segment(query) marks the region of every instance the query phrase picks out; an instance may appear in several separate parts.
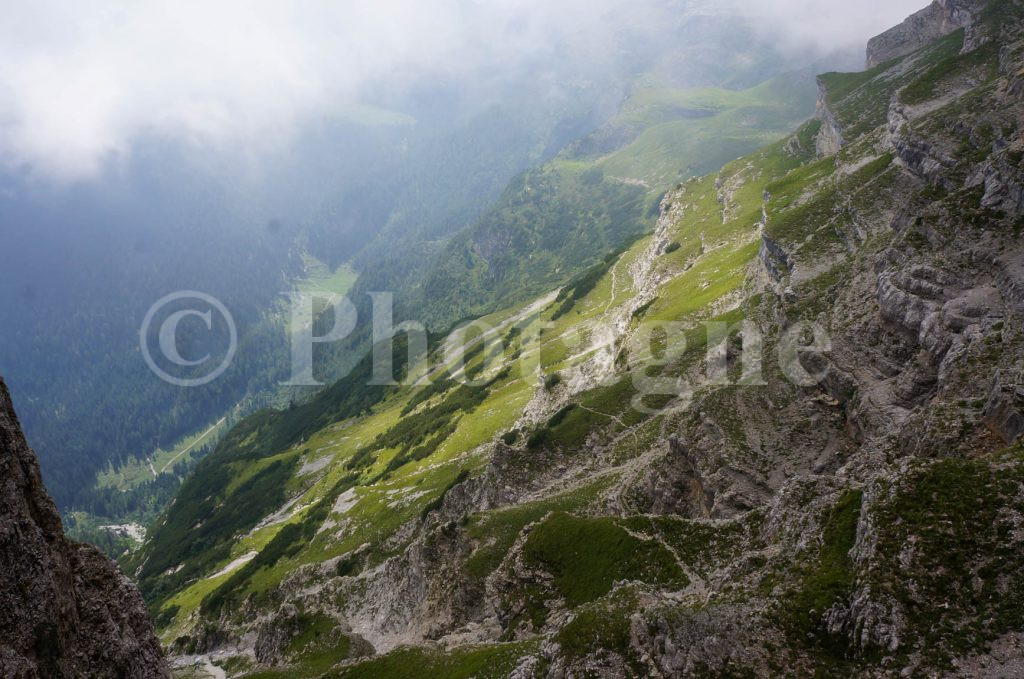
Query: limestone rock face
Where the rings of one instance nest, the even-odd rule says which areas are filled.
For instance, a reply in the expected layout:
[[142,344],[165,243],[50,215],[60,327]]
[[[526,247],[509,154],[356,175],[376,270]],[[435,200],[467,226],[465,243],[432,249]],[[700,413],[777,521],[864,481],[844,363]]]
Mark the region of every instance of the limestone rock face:
[[987,4],[987,0],[935,0],[930,6],[912,15],[901,24],[871,39],[867,48],[867,67],[871,68],[892,59],[907,55],[935,40],[961,28],[969,27],[972,23],[977,11]]
[[0,581],[0,677],[117,677],[143,679],[169,676],[153,629],[138,591],[116,566],[94,548],[66,539],[56,506],[44,488],[36,458],[22,434],[6,385],[0,378],[0,570],[5,575]]
[[816,116],[822,123],[821,129],[815,140],[816,150],[820,156],[830,156],[839,152],[844,144],[841,127],[828,105],[828,95],[825,87],[819,78],[818,85],[818,95],[816,107]]

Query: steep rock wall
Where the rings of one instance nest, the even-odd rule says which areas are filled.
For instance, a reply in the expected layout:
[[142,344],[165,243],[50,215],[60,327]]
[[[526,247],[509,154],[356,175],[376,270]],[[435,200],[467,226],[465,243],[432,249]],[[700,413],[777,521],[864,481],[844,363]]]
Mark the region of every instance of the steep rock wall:
[[871,39],[867,47],[867,68],[871,68],[892,59],[907,55],[923,47],[934,40],[971,25],[978,11],[987,4],[988,0],[935,0],[930,6],[912,15],[899,25]]
[[116,566],[94,548],[66,539],[56,506],[44,489],[36,457],[24,438],[6,386],[0,378],[0,570],[5,575],[0,581],[0,677],[114,677],[144,679],[168,676],[160,648],[139,593]]
[[821,129],[815,139],[816,150],[819,156],[829,156],[838,153],[843,145],[842,129],[828,103],[828,93],[825,85],[819,78],[818,83],[818,97],[816,107],[816,116],[822,123]]

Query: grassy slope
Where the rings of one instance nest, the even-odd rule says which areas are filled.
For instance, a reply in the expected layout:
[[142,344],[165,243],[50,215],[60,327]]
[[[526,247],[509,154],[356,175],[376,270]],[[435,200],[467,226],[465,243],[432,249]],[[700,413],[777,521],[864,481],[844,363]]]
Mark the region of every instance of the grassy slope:
[[[755,255],[764,191],[769,190],[767,235],[815,254],[838,247],[845,224],[837,199],[857,207],[863,193],[883,189],[892,164],[892,156],[863,157],[863,148],[849,148],[837,159],[813,160],[810,143],[817,125],[807,124],[792,139],[728,164],[718,176],[689,181],[669,199],[685,203],[685,216],[670,228],[673,250],[660,256],[655,266],[667,276],[642,318],[687,323],[716,315],[743,283],[745,267]],[[646,557],[628,576],[667,588],[683,580],[653,540],[657,538],[696,573],[712,558],[728,558],[740,542],[756,539],[759,518],[755,513],[710,531],[706,525],[670,518],[635,517],[622,521],[586,517],[616,473],[613,468],[604,478],[571,492],[466,517],[466,531],[480,543],[464,567],[468,577],[481,579],[494,572],[525,527],[534,525],[523,551],[528,563],[550,574],[550,590],[511,592],[526,601],[523,624],[544,624],[547,597],[561,598],[576,614],[556,636],[569,658],[628,646],[630,610],[636,610],[629,587],[608,594],[609,583],[624,576],[617,570],[638,553]],[[973,557],[997,552],[1000,530],[991,497],[1012,492],[1012,484],[994,476],[986,462],[929,462],[880,509],[904,520],[887,519],[881,540],[890,541],[895,555],[910,534],[922,535],[936,547],[952,533],[960,553]],[[462,416],[459,425],[477,434],[450,445],[435,457],[402,467],[386,481],[373,479],[382,470],[379,463],[365,472],[357,493],[360,502],[348,511],[359,535],[341,545],[315,543],[292,558],[291,565],[318,560],[372,537],[377,540],[438,495],[462,468],[474,473],[485,460],[483,455],[468,456],[472,443],[502,434],[508,424],[484,418],[504,389],[524,399],[535,386],[520,387],[500,381],[481,407]],[[808,614],[826,608],[849,591],[854,573],[848,556],[863,498],[858,491],[841,494],[823,518],[822,542],[811,549],[787,596],[779,598],[782,623],[805,643],[818,622]],[[512,444],[521,452],[524,440],[534,441],[533,448],[577,452],[599,442],[611,442],[628,427],[641,437],[664,415],[626,417],[631,387],[627,378],[575,396],[575,404],[534,431],[520,431]],[[583,360],[563,340],[605,318],[632,295],[623,282],[651,242],[644,237],[615,259],[591,288],[560,314],[557,302],[543,311],[545,321],[557,317],[537,348],[544,372],[563,370]],[[884,65],[866,77],[826,76],[839,117],[868,131],[876,117],[875,105],[900,84],[915,84],[910,93],[933,91],[936,82],[977,66],[977,54],[934,69],[925,62],[895,79],[886,73],[898,64]],[[419,662],[430,668],[442,661],[420,650],[402,650],[339,671],[339,676],[407,676]],[[521,652],[516,646],[499,645],[453,653],[442,660],[452,676],[482,671],[468,656]],[[350,428],[354,432],[372,426],[376,432],[394,423],[394,413],[411,395],[399,393]],[[999,617],[984,623],[997,631],[1019,623],[1019,588],[1013,588],[1008,604],[986,603]],[[943,568],[963,578],[955,584],[969,590],[966,570],[956,563],[938,563],[918,577],[928,587],[948,587]],[[426,487],[430,490],[398,511],[382,511],[381,492]],[[652,112],[680,102],[650,94]],[[879,586],[898,590],[904,599],[915,595],[898,582],[881,580]],[[803,285],[835,282],[836,270],[827,270]],[[836,177],[836,167],[857,161],[855,171]],[[354,445],[338,445],[338,463],[354,451]],[[935,495],[951,498],[949,509],[932,506]],[[634,443],[622,459],[637,455],[643,443]],[[278,575],[269,570],[262,581],[269,586]],[[937,623],[934,634],[956,634]],[[936,525],[952,527],[944,534],[929,528]],[[1015,458],[1011,474],[1019,475],[1019,459]],[[928,612],[941,623],[944,611]],[[942,41],[930,50],[949,51]],[[735,322],[742,308],[728,317]]]
[[358,275],[348,264],[342,264],[333,271],[327,265],[308,255],[304,257],[306,268],[306,277],[296,282],[296,287],[300,292],[317,293],[330,293],[338,295],[345,295],[355,284]]
[[[691,327],[736,305],[732,296],[742,288],[747,265],[756,256],[762,205],[768,210],[767,235],[797,248],[838,248],[845,223],[837,199],[856,207],[863,191],[880,190],[892,168],[892,156],[864,156],[864,148],[853,144],[836,159],[815,160],[811,148],[817,124],[808,123],[791,138],[728,164],[718,175],[687,181],[668,197],[683,207],[683,218],[668,227],[673,248],[656,259],[655,271],[665,275],[652,303],[642,310],[643,320],[676,321]],[[552,590],[512,592],[526,600],[525,617],[540,625],[547,615],[545,597],[560,598],[578,614],[558,636],[572,654],[623,641],[623,629],[615,612],[629,613],[628,592],[608,592],[609,583],[625,575],[616,570],[622,560],[607,560],[601,555],[625,551],[645,554],[644,566],[631,569],[629,577],[665,587],[684,580],[652,540],[657,539],[694,570],[711,554],[728,554],[752,528],[746,522],[724,525],[714,536],[692,522],[631,519],[623,523],[585,519],[617,475],[615,468],[564,493],[466,517],[465,530],[480,542],[464,567],[468,578],[482,579],[496,571],[526,526],[535,526],[524,548],[530,564],[550,574]],[[353,503],[331,521],[347,521],[344,533],[324,531],[240,584],[239,596],[252,596],[257,602],[297,566],[347,554],[366,543],[371,545],[363,567],[377,564],[401,548],[383,544],[403,523],[417,520],[462,474],[477,475],[488,461],[487,445],[513,428],[538,382],[509,376],[494,381],[480,405],[456,415],[454,432],[424,458],[387,470],[398,449],[375,450],[371,465],[359,468]],[[417,394],[402,388],[385,394],[369,408],[340,423],[330,423],[277,455],[307,460],[329,455],[330,462],[316,482],[287,481],[300,509],[284,523],[253,530],[207,567],[205,576],[157,601],[164,611],[176,607],[164,637],[170,640],[190,627],[203,600],[229,579],[208,577],[242,554],[266,548],[287,523],[301,524],[351,470],[345,465],[365,445],[396,426]],[[573,397],[573,407],[537,427],[529,426],[509,439],[525,465],[530,464],[530,451],[550,450],[572,455],[602,442],[621,450],[619,461],[627,462],[643,450],[643,437],[656,436],[658,422],[668,414],[640,415],[628,408],[634,390],[626,373]],[[536,346],[506,348],[505,363],[514,364],[524,356],[539,356],[541,375],[564,371],[588,358],[577,343],[596,323],[610,319],[633,295],[631,270],[649,249],[651,239],[645,236],[603,266],[599,277],[569,304],[559,299],[543,308],[540,319],[552,324]],[[851,518],[860,505],[860,495],[845,495],[825,520],[826,536],[819,554],[812,555],[783,613],[797,634],[806,634],[807,620],[793,611],[824,607],[849,586],[850,564],[844,558],[850,540]],[[937,72],[925,63],[890,77],[888,64],[873,77],[843,83],[833,104],[840,115],[860,125],[872,115],[868,102],[877,99],[883,89],[909,83],[928,83],[981,67],[971,55]],[[348,668],[343,675],[401,676],[410,662],[438,662],[419,651],[404,650]],[[452,398],[452,390],[440,390],[407,412],[416,414]],[[649,111],[682,102],[652,92],[645,95]],[[512,646],[498,645],[465,653],[518,653]],[[521,306],[497,313],[488,320],[497,322],[514,316]],[[835,269],[817,274],[822,281],[835,282]],[[461,669],[461,653],[443,660]],[[724,316],[732,323],[743,315],[740,308]],[[561,160],[570,171],[584,171],[570,160]],[[682,369],[689,355],[665,370]],[[694,348],[702,349],[702,339],[695,334]],[[819,285],[815,278],[800,285]],[[837,166],[851,168],[837,175]]]
[[[778,78],[747,90],[737,91],[710,88],[682,91],[653,87],[639,88],[626,103],[623,112],[615,122],[638,124],[644,131],[628,146],[596,160],[596,164],[608,175],[640,180],[653,189],[665,190],[678,180],[714,172],[726,162],[749,153],[788,132],[813,104],[813,95],[807,87],[791,78]],[[701,111],[702,115],[689,118],[690,111]]]
[[[184,570],[167,576],[182,564],[178,558],[165,558],[158,568],[149,561],[142,581],[168,642],[189,632],[201,618],[200,608],[251,597],[256,603],[268,596],[295,567],[345,555],[367,543],[362,568],[375,565],[401,549],[384,543],[404,523],[417,519],[462,474],[477,475],[488,462],[488,444],[513,428],[537,386],[536,378],[521,379],[514,372],[491,383],[481,403],[453,416],[454,431],[424,457],[388,470],[398,448],[374,449],[368,465],[351,468],[353,457],[403,420],[452,399],[456,389],[437,389],[425,402],[417,389],[382,390],[358,408],[305,417],[316,424],[291,441],[278,435],[275,416],[241,427],[206,462],[205,478],[212,477],[217,466],[229,472],[230,482],[204,489],[210,508],[238,503],[249,485],[277,463],[289,470],[278,485],[285,492],[230,530],[235,539],[215,541],[189,558]],[[729,164],[720,175],[729,195],[725,207],[718,202],[714,176],[689,182],[677,189],[677,200],[686,202],[682,220],[670,225],[668,234],[679,246],[653,264],[668,279],[646,312],[651,319],[680,321],[690,326],[717,313],[717,305],[741,287],[746,266],[755,256],[763,187],[806,159],[807,149],[793,154],[781,141],[754,155]],[[587,293],[574,300],[542,337],[538,347],[506,346],[503,362],[515,368],[525,357],[537,357],[542,374],[564,370],[589,358],[572,349],[593,323],[609,318],[635,295],[630,269],[650,247],[651,238],[642,238],[612,260]],[[626,376],[574,398],[581,406],[547,427],[551,437],[540,445],[572,450],[593,435],[612,443],[627,425],[635,433],[618,444],[623,462],[640,454],[647,439],[657,434],[658,417],[638,416],[628,409],[632,388]],[[607,475],[564,495],[469,517],[466,529],[479,535],[482,543],[466,565],[467,576],[481,578],[497,569],[521,528],[555,511],[584,512],[616,478],[613,469]],[[609,580],[620,576],[608,563],[558,559],[558,540],[535,543],[538,563],[556,570],[571,605],[582,604],[606,593]],[[651,582],[685,581],[666,553],[651,543]],[[634,551],[638,546],[611,524],[582,525],[579,531]],[[167,515],[164,524],[179,524],[179,535],[190,536],[189,523],[207,520],[182,509]],[[160,532],[145,552],[146,558],[176,551]],[[340,488],[353,484],[350,500],[337,515],[332,509]],[[522,306],[496,313],[485,320],[496,326],[519,313]],[[262,566],[224,568],[255,551]],[[288,499],[291,505],[268,526],[255,521],[276,511]],[[550,321],[562,304],[555,301],[542,310],[540,320]],[[393,654],[370,664],[388,668],[405,656]],[[299,475],[302,466],[321,467],[320,471]],[[294,532],[301,540],[279,544]],[[554,521],[576,521],[568,514]],[[344,531],[329,527],[344,521]],[[531,432],[522,432],[520,447]]]
[[452,242],[425,286],[427,320],[445,325],[455,319],[480,315],[503,303],[538,295],[595,264],[607,254],[652,226],[660,196],[680,180],[714,171],[725,163],[781,137],[812,110],[814,88],[796,78],[779,78],[742,92],[709,88],[680,91],[649,83],[638,86],[603,132],[618,140],[615,130],[630,130],[616,147],[607,151],[603,146],[570,148],[542,168],[527,173],[511,185],[497,205],[468,232]]

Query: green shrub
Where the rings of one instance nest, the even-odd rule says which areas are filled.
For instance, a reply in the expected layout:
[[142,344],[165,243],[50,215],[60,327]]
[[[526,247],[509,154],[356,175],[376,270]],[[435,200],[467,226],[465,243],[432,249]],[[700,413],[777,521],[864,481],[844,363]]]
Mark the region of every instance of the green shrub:
[[550,437],[551,431],[545,427],[540,427],[532,432],[527,441],[527,448],[532,449],[538,448],[546,443]]
[[470,647],[461,647],[445,653],[419,648],[401,648],[365,661],[332,670],[323,676],[329,679],[422,679],[428,677],[451,679],[487,679],[508,676],[515,668],[519,658],[536,650],[529,644],[517,643]]
[[638,319],[642,317],[659,299],[655,297],[650,300],[637,308],[633,311],[632,316],[634,319]]
[[552,429],[558,427],[571,412],[577,407],[573,402],[565,406],[555,413],[547,422],[547,427]]
[[379,435],[369,444],[360,448],[346,464],[347,468],[354,470],[365,469],[374,463],[378,450],[397,449],[397,453],[387,468],[388,473],[410,461],[422,459],[429,455],[449,436],[455,431],[458,415],[473,412],[486,398],[492,385],[504,376],[500,374],[483,385],[463,385],[449,394],[441,403],[414,414],[407,414],[392,427]]
[[320,528],[328,517],[336,499],[344,491],[355,486],[358,479],[357,475],[351,474],[341,480],[303,517],[302,521],[284,525],[263,549],[251,560],[236,571],[223,583],[201,600],[200,609],[204,614],[218,613],[228,604],[237,603],[254,575],[262,569],[274,567],[282,558],[292,557],[314,538]]
[[642,540],[631,535],[609,518],[582,518],[559,512],[552,515],[532,530],[524,547],[524,559],[527,563],[542,567],[553,576],[553,586],[571,607],[592,601],[608,593],[616,580],[636,580],[663,586],[685,586],[688,580],[679,568],[670,552],[659,542]]
[[558,631],[555,637],[565,655],[570,658],[582,658],[593,653],[604,652],[614,652],[626,658],[630,656],[630,616],[635,607],[635,601],[622,606],[610,606],[601,601],[593,605],[581,608],[572,620]]
[[805,570],[797,588],[783,602],[785,610],[784,623],[794,639],[803,644],[816,644],[841,655],[845,641],[820,636],[823,615],[833,605],[847,599],[853,590],[855,573],[849,553],[856,541],[856,531],[862,504],[862,492],[858,490],[847,490],[842,495],[823,525],[822,542],[815,559]]
[[180,610],[180,607],[176,605],[171,605],[159,610],[153,617],[153,621],[154,625],[158,630],[167,627],[174,619]]
[[350,555],[341,559],[337,563],[335,571],[337,575],[342,577],[358,575],[360,568],[360,561],[358,557],[354,555]]

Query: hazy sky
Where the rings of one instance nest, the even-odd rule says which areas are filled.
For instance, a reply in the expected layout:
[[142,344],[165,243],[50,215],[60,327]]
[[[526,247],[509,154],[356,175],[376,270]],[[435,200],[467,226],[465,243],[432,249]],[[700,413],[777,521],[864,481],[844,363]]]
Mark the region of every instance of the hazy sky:
[[795,45],[810,45],[820,48],[866,45],[867,39],[899,23],[909,15],[927,6],[930,0],[732,0],[733,4],[750,17],[779,35],[780,39]]
[[[283,143],[304,117],[322,115],[342,103],[357,100],[361,85],[390,78],[438,74],[469,75],[475,65],[520,59],[564,41],[599,43],[609,26],[601,24],[608,11],[625,7],[643,17],[644,10],[687,4],[721,11],[722,0],[441,0],[304,1],[256,0],[90,0],[36,0],[29,2],[0,1],[0,162],[14,165],[31,164],[36,172],[64,181],[89,176],[109,160],[129,151],[132,138],[149,131],[173,135],[202,147]],[[922,0],[731,0],[748,18],[783,45],[826,49],[858,44],[927,3]]]

